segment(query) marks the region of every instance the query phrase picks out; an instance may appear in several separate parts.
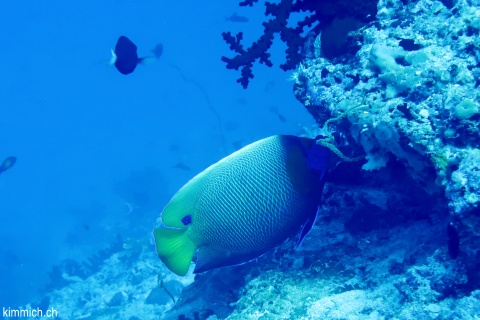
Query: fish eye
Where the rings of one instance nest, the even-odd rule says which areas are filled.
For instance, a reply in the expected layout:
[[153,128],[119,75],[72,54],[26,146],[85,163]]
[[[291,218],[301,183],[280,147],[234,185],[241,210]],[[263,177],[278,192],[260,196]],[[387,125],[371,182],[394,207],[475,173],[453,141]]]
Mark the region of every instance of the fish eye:
[[186,226],[190,224],[191,224],[192,220],[192,219],[191,215],[188,215],[184,216],[181,220],[181,222]]

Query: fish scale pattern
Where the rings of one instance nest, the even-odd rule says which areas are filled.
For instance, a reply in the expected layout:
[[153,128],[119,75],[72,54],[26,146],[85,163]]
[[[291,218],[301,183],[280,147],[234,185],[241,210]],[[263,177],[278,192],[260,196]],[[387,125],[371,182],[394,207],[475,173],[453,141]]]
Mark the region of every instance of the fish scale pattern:
[[[252,144],[249,148],[224,159],[205,177],[199,194],[202,194],[196,206],[196,222],[189,231],[195,243],[199,244],[200,249],[211,245],[229,252],[240,254],[248,253],[256,256],[260,252],[281,242],[285,239],[285,234],[296,233],[308,217],[307,204],[294,189],[285,165],[287,161],[287,150],[284,139],[280,136],[274,136]],[[216,228],[209,228],[213,223]]]

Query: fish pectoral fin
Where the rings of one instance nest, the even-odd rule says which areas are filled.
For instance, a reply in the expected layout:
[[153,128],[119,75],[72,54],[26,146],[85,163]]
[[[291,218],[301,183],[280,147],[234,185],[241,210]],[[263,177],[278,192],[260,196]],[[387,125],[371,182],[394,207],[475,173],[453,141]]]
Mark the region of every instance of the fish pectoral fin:
[[318,207],[314,214],[312,214],[304,224],[301,231],[297,244],[297,246],[300,246],[302,242],[305,237],[309,232],[315,223],[316,220],[320,210],[320,207]]
[[184,276],[188,271],[197,247],[186,234],[185,230],[161,228],[155,228],[154,233],[156,248],[158,256],[167,267],[171,271],[180,276]]

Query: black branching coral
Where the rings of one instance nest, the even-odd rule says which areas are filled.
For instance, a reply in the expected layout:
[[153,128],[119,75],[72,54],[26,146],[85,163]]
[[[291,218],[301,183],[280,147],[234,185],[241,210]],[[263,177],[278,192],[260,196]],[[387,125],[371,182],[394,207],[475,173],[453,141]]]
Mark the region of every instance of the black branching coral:
[[[264,34],[247,49],[242,43],[243,33],[240,32],[234,36],[229,32],[223,32],[222,37],[236,54],[232,59],[224,56],[220,59],[226,63],[227,69],[241,70],[241,77],[236,81],[246,88],[254,76],[252,70],[253,64],[257,61],[269,67],[273,66],[268,51],[272,44],[275,34],[279,34],[281,39],[287,46],[285,63],[281,64],[280,68],[285,71],[295,69],[302,59],[306,40],[318,34],[331,26],[335,26],[329,35],[321,38],[322,44],[322,53],[328,46],[328,41],[338,41],[339,32],[345,38],[347,31],[353,30],[374,19],[378,0],[282,0],[277,3],[265,1],[265,16],[273,18],[263,23]],[[292,14],[306,14],[305,18],[299,21],[293,26],[287,26]],[[242,6],[251,6],[259,0],[248,0],[238,3]],[[332,57],[338,54],[337,49],[329,55]],[[343,26],[338,27],[340,20],[340,25],[342,20],[346,21]]]

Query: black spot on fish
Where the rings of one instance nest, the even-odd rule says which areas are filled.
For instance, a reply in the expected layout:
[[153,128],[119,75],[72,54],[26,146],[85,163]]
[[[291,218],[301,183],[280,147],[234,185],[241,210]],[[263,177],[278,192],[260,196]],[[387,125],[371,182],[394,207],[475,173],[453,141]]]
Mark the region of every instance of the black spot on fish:
[[137,47],[131,40],[124,36],[120,36],[117,42],[114,52],[116,56],[115,66],[119,72],[126,75],[132,73],[135,69],[140,60],[137,53]]
[[448,247],[448,251],[451,258],[453,259],[457,258],[460,251],[459,248],[459,243],[460,245],[458,233],[454,226],[450,222],[447,227]]
[[191,215],[187,215],[185,216],[181,219],[181,222],[186,226],[188,226],[190,223],[191,225],[192,219]]

